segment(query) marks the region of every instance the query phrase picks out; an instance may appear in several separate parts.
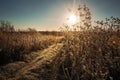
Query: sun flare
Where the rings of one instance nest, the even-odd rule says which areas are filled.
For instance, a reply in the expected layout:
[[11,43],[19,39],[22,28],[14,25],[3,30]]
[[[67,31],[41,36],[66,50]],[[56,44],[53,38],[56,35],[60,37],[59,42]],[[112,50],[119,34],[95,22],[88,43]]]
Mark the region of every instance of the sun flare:
[[74,25],[77,21],[77,18],[75,14],[71,14],[69,17],[69,23],[70,25]]
[[70,13],[66,16],[68,17],[67,20],[67,24],[71,30],[72,28],[73,30],[73,26],[77,24],[77,22],[78,24],[80,20],[78,16],[77,17],[77,13],[76,15],[73,11],[73,13]]

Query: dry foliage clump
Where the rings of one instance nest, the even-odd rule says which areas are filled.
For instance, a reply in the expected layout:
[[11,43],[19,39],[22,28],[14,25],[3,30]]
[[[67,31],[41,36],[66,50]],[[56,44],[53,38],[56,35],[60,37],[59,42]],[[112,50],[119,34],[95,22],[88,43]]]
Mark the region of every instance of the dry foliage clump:
[[41,35],[40,33],[36,32],[8,32],[4,31],[6,32],[0,32],[0,64],[4,64],[10,62],[22,60],[24,60],[24,58],[26,55],[27,54],[31,53],[32,51],[41,50],[48,47],[49,46],[54,43],[59,42],[59,38],[57,36],[49,35]]
[[[74,31],[65,31],[65,33],[64,46],[59,54],[58,54],[53,63],[54,77],[52,77],[56,80],[100,80],[120,80],[120,23],[120,19],[111,17],[110,19],[107,19],[107,21],[98,21],[100,22],[95,24],[98,24],[91,27],[89,27],[89,29],[77,31],[78,29],[77,30],[78,26]],[[68,27],[64,26],[67,28],[70,28]],[[68,30],[70,29],[66,29],[64,30]],[[112,23],[109,22],[114,22]]]

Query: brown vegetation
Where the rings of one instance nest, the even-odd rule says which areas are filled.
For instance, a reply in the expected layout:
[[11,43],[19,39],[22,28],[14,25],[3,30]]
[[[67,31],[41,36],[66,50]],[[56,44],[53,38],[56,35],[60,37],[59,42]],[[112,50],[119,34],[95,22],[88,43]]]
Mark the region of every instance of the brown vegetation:
[[[105,80],[119,80],[120,78],[120,29],[120,25],[119,21],[120,19],[111,17],[107,22],[108,22],[106,26],[106,21],[103,21],[99,23],[95,26],[90,27],[85,30],[85,29],[79,31],[75,31],[80,27],[75,27],[74,31],[65,31],[64,47],[63,48],[56,58],[53,63],[55,65],[53,66],[55,70],[54,75],[55,80],[94,80],[100,80],[98,79]],[[112,21],[114,23],[109,23]],[[64,30],[68,30],[70,29],[66,29]],[[116,24],[118,25],[115,25]]]
[[50,45],[54,43],[55,43],[59,42],[59,38],[57,36],[49,35],[41,35],[40,33],[34,32],[0,32],[0,64],[4,64],[10,62],[21,60],[24,60],[24,57],[28,55],[25,54],[28,54],[32,52],[33,51],[41,50],[48,47]]

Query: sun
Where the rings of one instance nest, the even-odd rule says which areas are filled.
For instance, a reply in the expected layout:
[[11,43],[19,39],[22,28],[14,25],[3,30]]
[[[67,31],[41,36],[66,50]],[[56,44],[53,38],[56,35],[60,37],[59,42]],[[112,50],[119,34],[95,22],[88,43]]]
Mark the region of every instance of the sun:
[[70,19],[68,21],[70,25],[75,25],[73,24],[77,23],[77,18],[75,14],[70,14],[68,19]]

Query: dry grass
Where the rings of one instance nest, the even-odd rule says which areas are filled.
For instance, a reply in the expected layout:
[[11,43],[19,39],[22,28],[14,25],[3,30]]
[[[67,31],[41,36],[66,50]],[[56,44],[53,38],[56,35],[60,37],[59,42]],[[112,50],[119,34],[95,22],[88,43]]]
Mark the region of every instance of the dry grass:
[[57,36],[49,35],[41,35],[40,33],[34,32],[0,32],[0,64],[4,64],[10,62],[22,60],[25,60],[26,57],[24,56],[28,56],[26,55],[34,51],[41,50],[45,48],[46,48],[52,44],[59,42],[60,40]]

